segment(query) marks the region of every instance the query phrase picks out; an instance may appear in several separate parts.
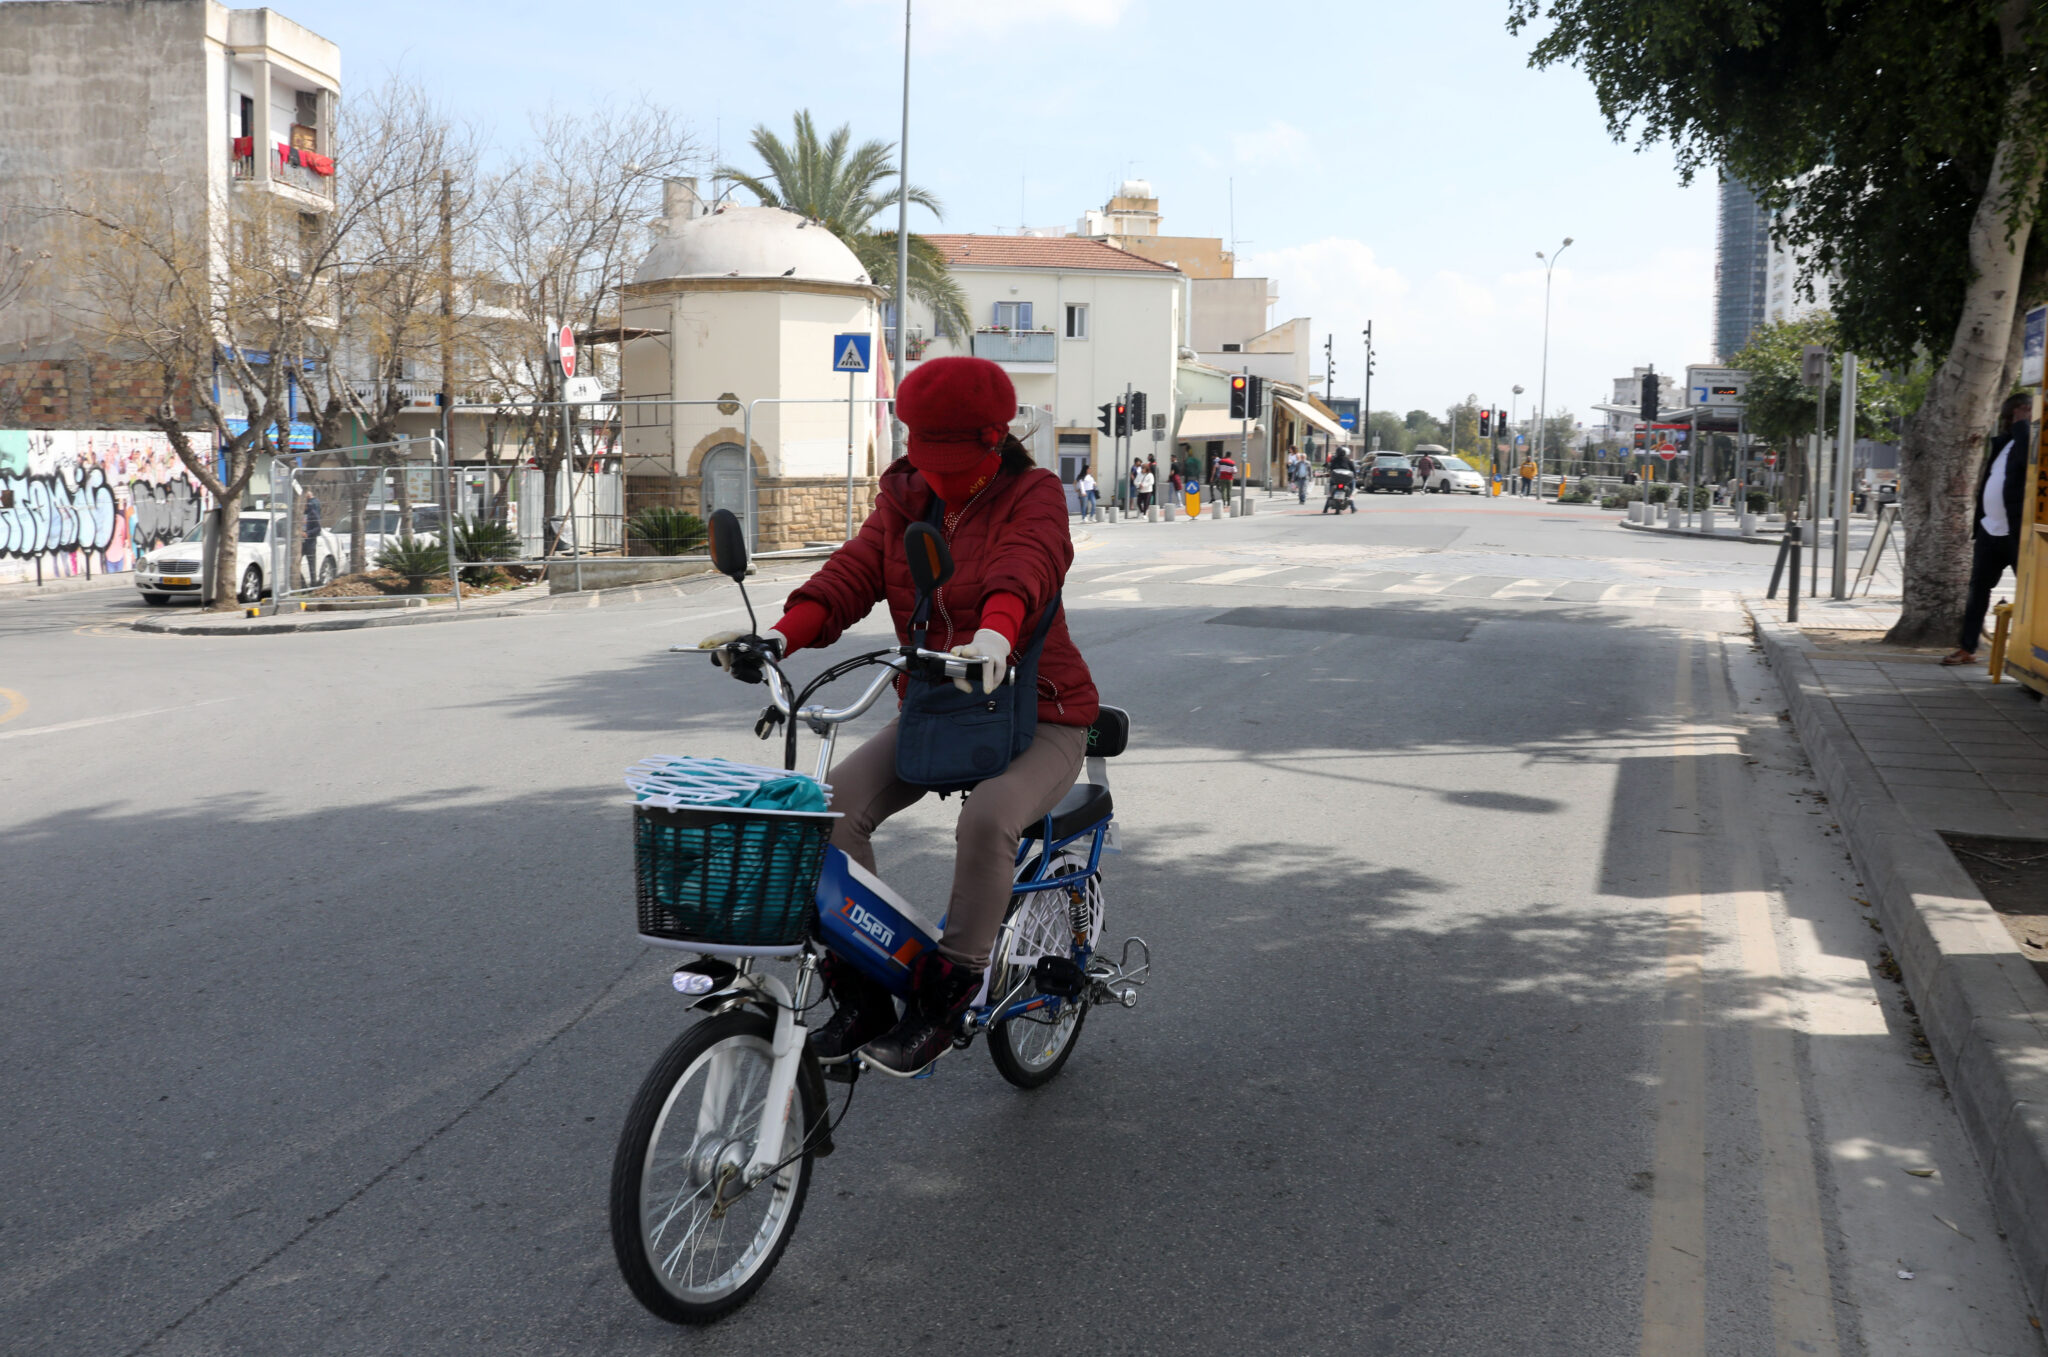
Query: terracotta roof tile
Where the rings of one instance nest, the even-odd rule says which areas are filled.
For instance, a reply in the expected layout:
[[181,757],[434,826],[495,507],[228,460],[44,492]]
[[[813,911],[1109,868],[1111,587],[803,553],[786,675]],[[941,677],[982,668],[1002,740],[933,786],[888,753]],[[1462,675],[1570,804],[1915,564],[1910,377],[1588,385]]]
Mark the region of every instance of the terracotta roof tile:
[[927,234],[923,237],[940,250],[949,265],[971,267],[1131,271],[1177,274],[1180,270],[1097,241],[1074,237],[1059,238],[969,234]]

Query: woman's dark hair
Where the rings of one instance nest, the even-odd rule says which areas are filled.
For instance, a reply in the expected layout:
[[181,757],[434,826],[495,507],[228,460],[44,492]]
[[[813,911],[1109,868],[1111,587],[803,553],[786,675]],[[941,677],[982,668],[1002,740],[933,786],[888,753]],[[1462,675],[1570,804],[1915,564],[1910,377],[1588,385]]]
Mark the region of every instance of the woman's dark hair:
[[1034,468],[1036,463],[1030,452],[1014,434],[1006,434],[1000,446],[1001,460],[999,470],[1004,473],[1016,474]]
[[2016,393],[2007,397],[2001,407],[2001,422],[2008,425],[2020,419],[2029,417],[2031,413],[2032,393]]

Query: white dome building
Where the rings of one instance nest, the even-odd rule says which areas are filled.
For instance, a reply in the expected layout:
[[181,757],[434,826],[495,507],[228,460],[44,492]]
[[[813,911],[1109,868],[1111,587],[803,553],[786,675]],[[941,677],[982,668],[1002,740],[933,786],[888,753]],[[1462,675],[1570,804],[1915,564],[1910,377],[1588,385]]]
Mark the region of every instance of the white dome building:
[[[669,182],[662,233],[625,290],[628,334],[621,358],[621,401],[685,401],[693,405],[622,407],[626,513],[665,504],[705,516],[720,507],[754,519],[756,549],[777,550],[845,537],[848,476],[848,374],[837,367],[837,335],[868,335],[871,371],[852,376],[854,527],[865,517],[888,443],[871,401],[883,343],[880,326],[883,289],[867,278],[855,255],[830,232],[793,212],[773,208],[728,206],[709,212],[687,179]],[[751,448],[744,426],[752,404]],[[750,460],[754,494],[746,494]]]

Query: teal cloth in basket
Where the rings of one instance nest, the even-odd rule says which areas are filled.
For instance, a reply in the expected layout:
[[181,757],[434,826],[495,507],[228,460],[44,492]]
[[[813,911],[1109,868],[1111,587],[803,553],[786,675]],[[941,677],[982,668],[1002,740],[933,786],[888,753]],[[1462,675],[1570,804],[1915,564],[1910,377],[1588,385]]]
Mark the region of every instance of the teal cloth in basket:
[[739,798],[723,803],[751,808],[807,812],[826,812],[828,800],[816,779],[801,775],[792,775],[760,784]]

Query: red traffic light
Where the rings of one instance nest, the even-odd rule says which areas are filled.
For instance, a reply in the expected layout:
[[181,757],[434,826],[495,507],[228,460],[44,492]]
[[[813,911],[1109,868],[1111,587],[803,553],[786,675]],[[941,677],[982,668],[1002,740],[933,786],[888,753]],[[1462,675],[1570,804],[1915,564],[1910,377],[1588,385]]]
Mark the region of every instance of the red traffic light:
[[1233,375],[1230,380],[1233,390],[1242,391],[1246,387],[1247,378],[1242,375]]

